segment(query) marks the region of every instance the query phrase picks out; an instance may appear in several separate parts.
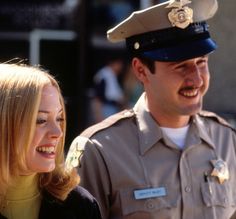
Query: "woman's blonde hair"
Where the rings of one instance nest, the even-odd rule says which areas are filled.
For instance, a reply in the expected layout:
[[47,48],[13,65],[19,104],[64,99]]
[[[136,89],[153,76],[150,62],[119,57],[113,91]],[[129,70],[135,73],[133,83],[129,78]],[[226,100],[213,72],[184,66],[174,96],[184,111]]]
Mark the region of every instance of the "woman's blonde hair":
[[[45,85],[51,84],[57,89],[60,96],[60,101],[63,108],[63,115],[65,119],[65,108],[63,98],[57,81],[48,73],[38,67],[34,67],[25,65],[13,64],[0,64],[0,195],[3,197],[7,189],[20,173],[20,171],[26,169],[26,154],[32,141],[34,135],[36,124],[36,120],[40,103],[42,90]],[[61,129],[64,134],[59,143],[56,154],[56,167],[52,172],[46,173],[39,173],[39,187],[47,191],[57,198],[63,200],[67,197],[68,193],[78,184],[79,180],[75,170],[69,173],[65,171],[64,162],[64,146],[66,126],[66,119],[61,124]]]

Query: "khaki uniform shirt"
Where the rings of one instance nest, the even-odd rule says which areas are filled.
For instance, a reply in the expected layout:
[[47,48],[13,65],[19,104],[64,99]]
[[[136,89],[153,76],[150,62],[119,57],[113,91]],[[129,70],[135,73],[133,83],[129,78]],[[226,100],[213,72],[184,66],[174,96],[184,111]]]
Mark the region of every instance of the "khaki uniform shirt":
[[[141,97],[133,110],[122,112],[88,129],[73,141],[67,159],[67,164],[77,165],[79,156],[79,163],[78,170],[81,177],[81,184],[93,194],[99,202],[104,219],[203,219],[230,219],[236,209],[236,135],[233,129],[222,123],[219,118],[207,115],[197,115],[192,117],[184,151],[180,150],[168,137],[163,134],[160,128],[146,109],[145,98]],[[216,161],[225,162],[224,172],[217,166]],[[213,171],[218,172],[215,176],[210,176]],[[221,180],[227,177],[227,171],[229,171],[229,179]]]

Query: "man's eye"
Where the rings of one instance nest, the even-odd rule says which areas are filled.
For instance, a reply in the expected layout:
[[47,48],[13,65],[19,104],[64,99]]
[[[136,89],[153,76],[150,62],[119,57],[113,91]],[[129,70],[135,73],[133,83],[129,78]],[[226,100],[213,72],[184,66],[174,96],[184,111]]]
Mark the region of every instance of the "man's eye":
[[183,64],[184,65],[179,65],[174,68],[177,70],[182,70],[187,66]]
[[199,63],[196,64],[201,65],[205,65],[207,62],[208,61],[204,59],[197,62]]
[[36,124],[42,124],[46,122],[46,120],[44,119],[37,119]]

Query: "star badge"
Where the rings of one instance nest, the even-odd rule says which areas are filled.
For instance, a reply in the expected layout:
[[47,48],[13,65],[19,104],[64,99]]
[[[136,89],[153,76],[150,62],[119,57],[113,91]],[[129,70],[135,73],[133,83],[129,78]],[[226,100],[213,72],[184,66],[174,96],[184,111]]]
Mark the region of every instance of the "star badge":
[[214,176],[218,178],[220,184],[221,184],[225,183],[223,182],[229,179],[229,173],[228,166],[226,162],[220,159],[216,159],[218,160],[211,160],[211,162],[214,167],[213,171],[211,172],[211,176]]

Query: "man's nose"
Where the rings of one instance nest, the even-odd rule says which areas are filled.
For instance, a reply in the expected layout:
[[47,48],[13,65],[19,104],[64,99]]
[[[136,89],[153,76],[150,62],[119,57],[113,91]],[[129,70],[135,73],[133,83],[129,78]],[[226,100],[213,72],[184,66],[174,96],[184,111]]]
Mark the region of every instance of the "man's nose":
[[191,69],[190,75],[189,73],[186,79],[186,85],[192,87],[201,87],[203,85],[203,81],[202,74],[197,65],[194,65]]

